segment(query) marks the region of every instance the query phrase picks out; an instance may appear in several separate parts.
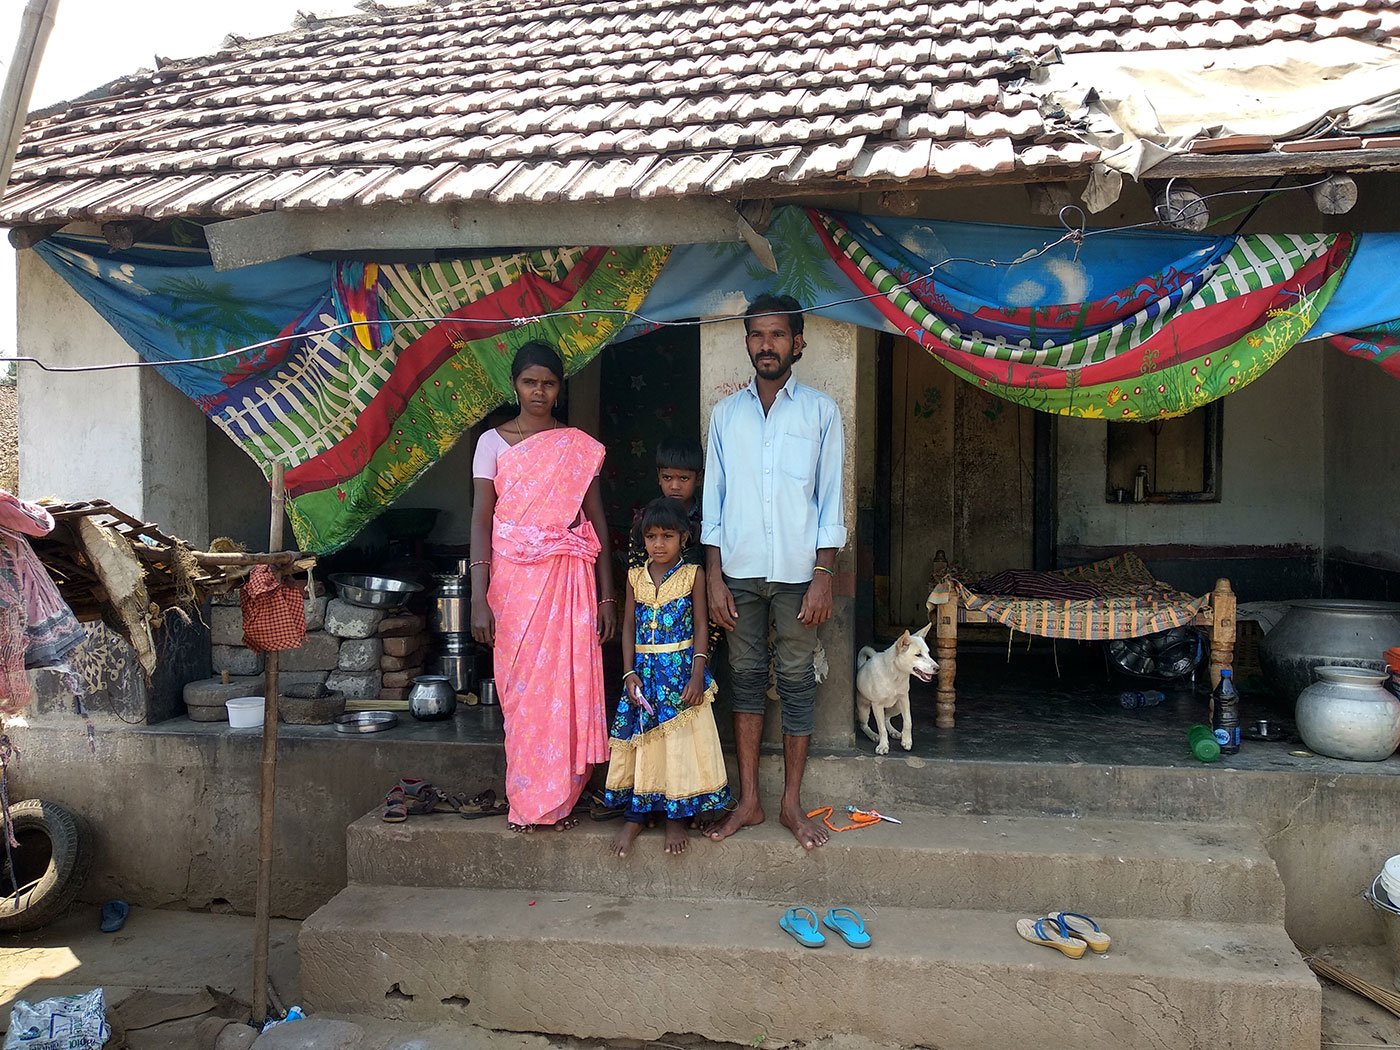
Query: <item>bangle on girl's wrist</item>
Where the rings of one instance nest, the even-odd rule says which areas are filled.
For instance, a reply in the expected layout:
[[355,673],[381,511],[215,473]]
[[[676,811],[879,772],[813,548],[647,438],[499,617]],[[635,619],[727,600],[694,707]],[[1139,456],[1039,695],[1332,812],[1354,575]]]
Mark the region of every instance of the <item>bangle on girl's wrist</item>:
[[815,566],[813,571],[824,573],[830,577],[835,577],[835,572],[831,569],[821,566]]
[[629,677],[637,677],[640,682],[640,675],[634,670],[630,670],[625,672],[622,678],[624,682]]

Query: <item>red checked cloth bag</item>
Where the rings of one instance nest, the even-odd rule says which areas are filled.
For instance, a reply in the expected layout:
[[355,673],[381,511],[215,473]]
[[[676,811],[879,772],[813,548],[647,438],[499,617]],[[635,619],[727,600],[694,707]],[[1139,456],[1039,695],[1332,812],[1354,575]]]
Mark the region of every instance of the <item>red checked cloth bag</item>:
[[306,632],[303,594],[300,587],[282,584],[269,566],[256,566],[242,589],[241,598],[244,646],[257,652],[280,651],[300,648],[304,643]]

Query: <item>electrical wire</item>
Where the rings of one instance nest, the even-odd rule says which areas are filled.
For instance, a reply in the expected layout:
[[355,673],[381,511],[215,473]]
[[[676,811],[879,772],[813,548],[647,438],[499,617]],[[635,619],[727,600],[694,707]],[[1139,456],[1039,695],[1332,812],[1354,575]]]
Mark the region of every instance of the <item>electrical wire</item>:
[[[1170,225],[1185,218],[1188,212],[1218,198],[1256,194],[1279,194],[1310,189],[1325,182],[1326,178],[1281,190],[1276,185],[1266,188],[1225,190],[1201,196],[1186,207],[1171,211],[1171,192],[1177,177],[1168,180],[1161,205],[1154,209],[1153,220],[1088,231],[1086,213],[1076,204],[1062,206],[1057,217],[1066,232],[1039,248],[1030,250],[1013,260],[992,260],[953,256],[934,263],[926,271],[883,292],[836,299],[794,311],[803,315],[824,312],[838,307],[880,299],[933,278],[938,270],[956,263],[993,268],[1012,267],[1036,260],[1066,243],[1074,244],[1077,253],[1090,238],[1151,227]],[[287,342],[296,342],[357,327],[438,323],[498,324],[502,319],[459,316],[417,316],[404,318],[349,321],[277,336],[211,355],[192,358],[59,366],[48,364],[32,356],[18,355],[5,360],[32,365],[47,373],[76,373],[112,371],[133,368],[156,368],[203,365],[256,352]],[[651,318],[639,312],[616,309],[586,308],[563,310],[508,319],[512,327],[518,328],[560,317],[625,317],[628,324],[639,323],[650,330],[692,327],[745,320],[746,314],[732,314],[696,319],[666,320]],[[1077,222],[1070,222],[1070,215],[1077,215]]]

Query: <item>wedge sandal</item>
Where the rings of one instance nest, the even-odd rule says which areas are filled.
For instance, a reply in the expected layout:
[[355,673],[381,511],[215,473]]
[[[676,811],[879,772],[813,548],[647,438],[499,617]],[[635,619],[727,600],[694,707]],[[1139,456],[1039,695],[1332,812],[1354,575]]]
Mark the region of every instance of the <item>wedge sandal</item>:
[[1052,948],[1072,959],[1082,958],[1087,949],[1086,942],[1070,937],[1068,927],[1050,917],[1033,919],[1025,918],[1016,920],[1016,929],[1019,935],[1028,942]]
[[1096,953],[1106,953],[1111,946],[1112,938],[1102,930],[1098,923],[1088,916],[1079,913],[1051,912],[1047,917],[1067,929],[1070,936],[1083,941]]

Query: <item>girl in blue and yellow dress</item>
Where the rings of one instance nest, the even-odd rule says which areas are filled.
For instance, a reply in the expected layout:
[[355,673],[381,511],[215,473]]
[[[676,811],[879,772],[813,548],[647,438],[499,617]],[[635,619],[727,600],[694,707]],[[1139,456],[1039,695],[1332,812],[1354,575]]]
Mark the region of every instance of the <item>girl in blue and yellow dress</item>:
[[626,819],[613,845],[619,857],[625,855],[652,815],[666,818],[665,852],[675,854],[686,850],[688,825],[696,815],[732,805],[712,704],[716,689],[709,671],[706,596],[703,568],[680,560],[691,526],[685,506],[674,500],[661,497],[644,507],[638,527],[649,560],[629,570],[623,621],[624,689],[610,732],[611,757],[606,780],[605,805],[623,810]]

